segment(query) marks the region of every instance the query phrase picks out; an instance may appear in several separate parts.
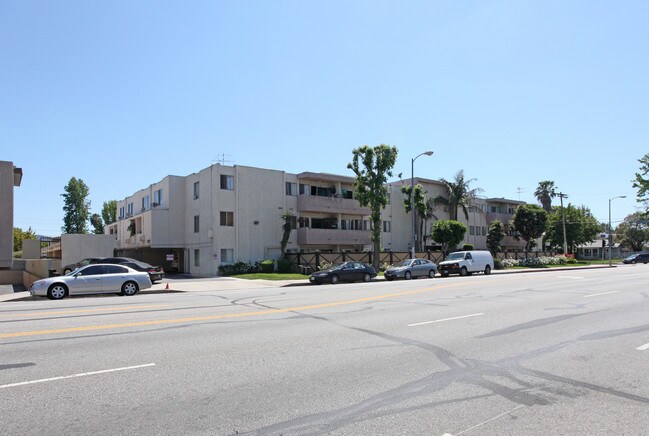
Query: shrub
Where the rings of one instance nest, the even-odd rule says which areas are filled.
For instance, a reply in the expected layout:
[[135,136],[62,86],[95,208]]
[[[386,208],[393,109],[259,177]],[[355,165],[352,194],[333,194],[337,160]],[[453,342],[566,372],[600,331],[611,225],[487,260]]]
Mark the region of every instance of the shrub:
[[233,264],[224,264],[219,266],[219,275],[223,276],[227,276],[243,274],[256,273],[260,272],[261,268],[259,262],[253,263],[255,264],[245,262],[240,260]]
[[292,265],[291,261],[287,259],[282,258],[277,260],[277,269],[278,273],[290,273],[291,271]]
[[260,266],[262,274],[263,273],[273,273],[275,269],[275,264],[273,260],[268,259],[260,262]]
[[383,262],[379,267],[379,271],[383,272],[387,270],[388,269],[393,267],[393,265],[388,263],[389,262]]
[[469,251],[474,250],[474,244],[464,244],[462,250],[463,251]]
[[320,270],[325,270],[330,269],[333,265],[332,263],[325,261],[327,260],[322,260],[319,265],[318,268]]

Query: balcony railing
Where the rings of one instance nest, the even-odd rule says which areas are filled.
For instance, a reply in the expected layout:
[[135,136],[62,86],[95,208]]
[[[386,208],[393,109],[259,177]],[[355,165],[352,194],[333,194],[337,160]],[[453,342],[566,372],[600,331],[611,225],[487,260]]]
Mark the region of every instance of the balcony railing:
[[299,228],[297,233],[299,245],[366,245],[371,243],[370,239],[371,235],[371,231],[359,230],[320,229],[306,228]]
[[312,212],[335,213],[341,213],[359,215],[369,215],[371,211],[369,208],[360,206],[357,200],[333,196],[332,197],[301,195],[298,198],[298,202],[297,207],[299,212]]

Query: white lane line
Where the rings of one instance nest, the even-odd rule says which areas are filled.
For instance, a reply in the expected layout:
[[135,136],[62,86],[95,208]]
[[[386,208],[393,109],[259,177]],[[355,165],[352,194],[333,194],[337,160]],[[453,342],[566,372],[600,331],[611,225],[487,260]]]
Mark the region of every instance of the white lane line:
[[636,349],[640,351],[649,350],[649,343],[648,343],[646,344],[645,344],[637,348]]
[[475,314],[467,315],[449,318],[430,321],[422,322],[421,323],[409,324],[408,327],[418,326],[423,325],[435,323],[448,321],[466,318],[484,315],[484,313],[477,313]]
[[598,296],[611,294],[618,293],[621,291],[611,291],[607,292],[594,294],[587,295],[583,297],[585,298],[588,298]]
[[155,363],[146,364],[126,367],[103,370],[83,373],[76,374],[65,376],[34,380],[22,382],[3,385],[0,385],[0,389],[20,386],[41,383],[60,380],[74,378],[107,373],[137,369],[147,367],[155,366]]
[[490,422],[500,418],[519,409],[526,406],[520,405],[510,410],[500,414],[492,418],[473,426],[460,432],[455,434],[455,436],[458,436],[468,432],[476,428],[484,425]]

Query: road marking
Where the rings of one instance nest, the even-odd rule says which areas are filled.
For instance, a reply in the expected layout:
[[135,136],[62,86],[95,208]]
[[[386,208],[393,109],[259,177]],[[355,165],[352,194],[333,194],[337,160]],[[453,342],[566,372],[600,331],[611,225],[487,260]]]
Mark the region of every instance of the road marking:
[[606,292],[594,294],[592,294],[584,296],[584,298],[588,298],[598,296],[612,294],[621,292],[619,291],[609,291],[611,292]]
[[87,376],[94,375],[123,371],[142,368],[147,367],[155,366],[155,362],[147,364],[125,367],[104,370],[82,373],[65,376],[55,377],[51,378],[34,380],[22,382],[3,385],[0,385],[0,389],[27,385],[54,381]]
[[156,308],[169,307],[172,305],[164,304],[159,305],[150,305],[128,306],[109,308],[87,309],[74,309],[58,311],[44,312],[37,312],[14,314],[2,314],[1,317],[27,317],[49,315],[61,315],[85,313],[94,313],[103,312],[122,311],[136,309],[149,309]]
[[271,314],[279,314],[298,311],[326,308],[348,305],[359,303],[417,294],[439,289],[462,286],[460,282],[455,284],[438,285],[434,288],[431,287],[422,289],[397,293],[393,293],[351,300],[346,300],[330,303],[325,303],[306,306],[292,307],[284,309],[271,309],[259,311],[229,314],[179,318],[112,324],[83,326],[77,327],[8,333],[0,334],[0,338],[10,338],[76,332],[92,331],[113,329],[133,327],[188,323],[189,322],[210,321],[222,319],[257,316]]
[[455,317],[442,319],[431,321],[422,322],[413,324],[409,324],[408,327],[418,326],[423,325],[441,322],[454,320],[472,317],[484,315],[484,313],[475,313],[477,314],[473,314]]
[[502,413],[492,418],[473,426],[460,432],[455,434],[455,436],[459,436],[460,435],[468,432],[476,428],[495,420],[500,418],[525,406],[524,405],[520,405],[508,411]]
[[640,351],[648,350],[649,348],[649,343],[646,344],[641,346],[637,348],[636,349]]

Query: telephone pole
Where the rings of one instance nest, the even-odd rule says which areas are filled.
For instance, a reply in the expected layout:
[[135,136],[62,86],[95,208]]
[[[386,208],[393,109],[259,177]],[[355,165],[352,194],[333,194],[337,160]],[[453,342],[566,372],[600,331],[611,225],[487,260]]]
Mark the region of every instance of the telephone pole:
[[568,254],[567,241],[566,225],[565,220],[565,213],[563,205],[563,200],[564,198],[568,198],[568,195],[560,192],[556,195],[560,198],[561,206],[562,221],[563,231],[564,245],[563,243],[564,256]]

